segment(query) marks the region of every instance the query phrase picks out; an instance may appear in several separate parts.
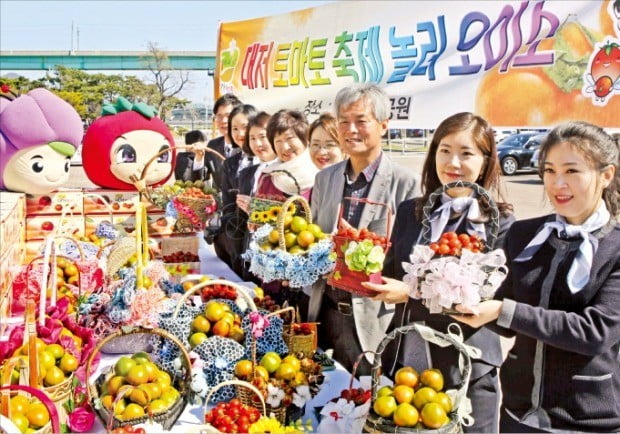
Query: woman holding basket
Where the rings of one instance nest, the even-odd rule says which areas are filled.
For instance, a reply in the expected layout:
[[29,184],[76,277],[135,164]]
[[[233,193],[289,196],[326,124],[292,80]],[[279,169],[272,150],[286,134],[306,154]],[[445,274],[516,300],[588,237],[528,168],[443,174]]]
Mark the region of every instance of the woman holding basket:
[[618,219],[620,208],[619,144],[599,127],[583,122],[568,122],[553,129],[540,147],[540,169],[545,191],[557,214],[516,222],[507,233],[505,248],[510,273],[496,294],[495,299],[480,304],[478,313],[472,316],[453,316],[458,320],[472,327],[486,326],[509,336],[516,336],[515,344],[501,368],[501,381],[503,392],[500,432],[620,432],[620,248],[620,226]]
[[[423,208],[431,194],[444,185],[457,181],[474,183],[488,191],[498,193],[500,173],[493,130],[486,120],[471,113],[458,113],[444,120],[435,131],[422,172],[422,197],[402,202],[398,209],[391,238],[392,247],[388,254],[384,268],[384,284],[362,283],[366,287],[379,292],[375,299],[390,303],[398,303],[394,317],[394,327],[414,322],[424,322],[428,326],[441,332],[446,332],[449,324],[454,321],[447,315],[430,313],[421,300],[410,298],[411,287],[401,281],[405,273],[401,262],[408,261],[415,245],[422,242],[423,219],[427,219],[430,226],[430,241],[437,241],[443,232],[467,233],[488,240],[497,237],[500,243],[507,229],[514,220],[511,212],[512,206],[506,203],[498,203],[499,215],[497,234],[491,234],[492,228],[490,204],[472,188],[453,188],[445,190],[429,216],[423,216]],[[472,371],[468,392],[473,408],[474,425],[465,428],[469,432],[497,432],[499,392],[497,368],[501,365],[502,357],[499,336],[489,330],[479,330],[463,326],[464,343],[480,348],[482,352],[482,359],[472,360]],[[455,387],[461,378],[457,370],[458,351],[453,347],[427,346],[423,340],[416,335],[408,334],[388,348],[389,357],[385,353],[383,366],[394,370],[399,366],[412,366],[419,371],[431,367],[440,369],[444,375],[447,388]]]

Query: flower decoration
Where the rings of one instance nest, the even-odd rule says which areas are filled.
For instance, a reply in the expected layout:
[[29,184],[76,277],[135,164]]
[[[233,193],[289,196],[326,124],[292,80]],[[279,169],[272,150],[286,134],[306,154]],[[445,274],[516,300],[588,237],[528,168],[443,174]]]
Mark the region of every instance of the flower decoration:
[[263,250],[262,247],[270,232],[274,229],[272,225],[266,224],[258,228],[254,233],[249,247],[243,255],[244,259],[250,262],[250,271],[265,282],[270,282],[276,280],[288,280],[291,287],[302,287],[310,285],[316,281],[323,275],[332,271],[335,265],[334,258],[329,255],[334,245],[329,237],[320,240],[302,254],[292,254],[283,249]]
[[359,242],[353,241],[349,242],[344,254],[345,258],[345,263],[351,271],[364,271],[367,275],[381,271],[383,267],[383,263],[385,259],[385,254],[381,246],[376,245],[370,240],[367,239]]
[[308,385],[299,385],[295,390],[293,394],[293,399],[292,403],[299,408],[303,408],[306,403],[312,399],[310,389]]
[[456,304],[461,304],[476,312],[476,307],[481,300],[491,298],[507,275],[506,258],[502,249],[497,249],[486,253],[474,252],[464,249],[460,256],[446,256],[436,257],[435,253],[429,246],[421,245],[416,245],[410,257],[410,263],[403,262],[403,268],[406,273],[403,281],[411,286],[411,298],[422,299],[431,313],[438,313],[450,309]]
[[78,378],[74,377],[71,384],[71,396],[63,405],[68,415],[67,424],[69,429],[73,432],[78,433],[91,432],[95,421],[95,415],[88,402],[85,387],[81,385]]
[[249,316],[251,323],[252,336],[257,339],[262,337],[265,330],[270,324],[269,318],[265,315],[263,315],[259,312],[250,312]]
[[267,384],[267,398],[265,401],[273,408],[279,407],[281,403],[285,396],[285,392],[280,388],[271,384]]
[[265,417],[263,416],[256,422],[249,426],[249,434],[257,433],[255,434],[272,433],[284,433],[284,428],[280,422],[274,417]]

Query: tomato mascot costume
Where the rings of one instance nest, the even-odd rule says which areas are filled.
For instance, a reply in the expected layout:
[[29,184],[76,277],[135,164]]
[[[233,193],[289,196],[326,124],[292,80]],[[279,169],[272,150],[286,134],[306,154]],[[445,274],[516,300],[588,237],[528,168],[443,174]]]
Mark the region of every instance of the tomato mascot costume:
[[160,151],[169,150],[158,157],[148,168],[144,181],[147,186],[164,184],[172,174],[175,155],[174,140],[166,124],[156,116],[155,109],[143,103],[133,104],[123,97],[119,97],[114,105],[108,104],[103,106],[102,116],[93,122],[85,134],[82,149],[82,161],[86,175],[93,183],[105,188],[120,190],[136,190],[131,179],[132,175],[140,178],[143,170],[150,159]]
[[71,105],[53,93],[43,88],[34,89],[24,95],[18,96],[6,85],[1,85],[0,90],[0,189],[31,194],[47,194],[61,187],[67,180],[69,176],[70,161],[80,143],[83,136],[83,125],[79,115]]

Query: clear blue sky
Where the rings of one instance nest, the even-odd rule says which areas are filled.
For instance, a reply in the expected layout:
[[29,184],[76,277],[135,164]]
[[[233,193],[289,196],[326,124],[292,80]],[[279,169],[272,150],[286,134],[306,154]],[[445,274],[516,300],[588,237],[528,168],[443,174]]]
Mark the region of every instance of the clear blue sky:
[[[173,51],[204,51],[216,49],[217,26],[219,21],[235,21],[277,14],[316,6],[331,2],[326,1],[131,1],[31,1],[0,0],[0,51],[21,50],[103,50],[144,51],[149,41],[156,42],[161,49]],[[186,96],[196,101],[204,101],[203,95],[212,92],[209,80],[205,78],[206,73],[192,73],[192,84]],[[138,71],[126,73],[145,77]],[[34,77],[34,73],[22,73],[28,77]],[[72,22],[74,27],[72,40]]]

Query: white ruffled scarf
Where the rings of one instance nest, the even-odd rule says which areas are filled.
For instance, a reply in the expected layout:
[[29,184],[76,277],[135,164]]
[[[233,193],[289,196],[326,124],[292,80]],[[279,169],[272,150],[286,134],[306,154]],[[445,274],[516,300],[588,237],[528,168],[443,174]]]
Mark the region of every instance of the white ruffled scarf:
[[[312,161],[307,148],[303,153],[291,160],[283,163],[279,158],[272,164],[264,170],[264,173],[271,173],[271,179],[276,188],[286,194],[295,195],[300,193],[297,188],[296,181],[302,193],[303,192],[314,186],[315,177],[319,170]],[[286,171],[296,179],[292,179],[287,173],[281,172],[275,172],[280,170]]]

